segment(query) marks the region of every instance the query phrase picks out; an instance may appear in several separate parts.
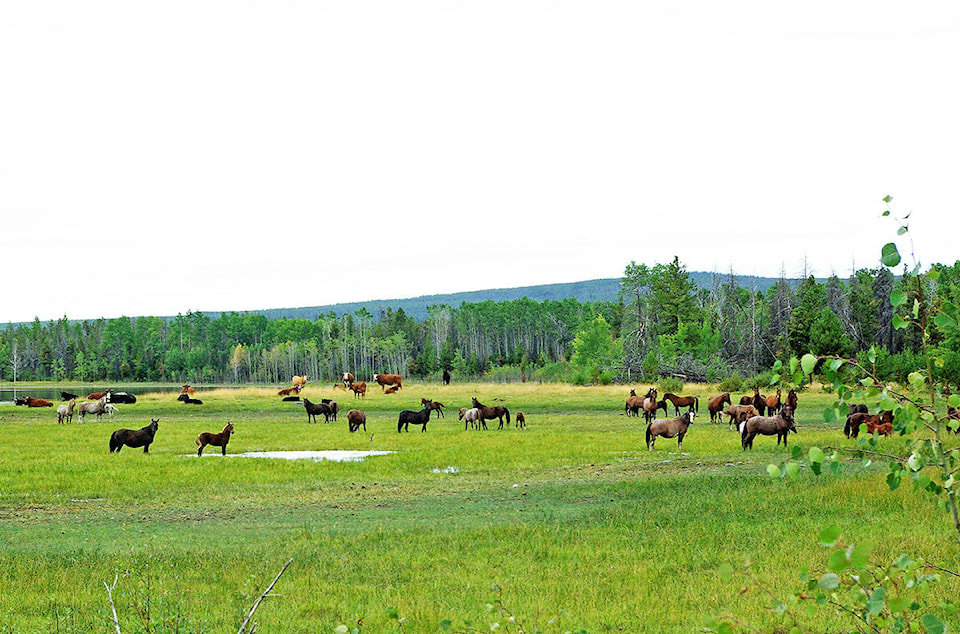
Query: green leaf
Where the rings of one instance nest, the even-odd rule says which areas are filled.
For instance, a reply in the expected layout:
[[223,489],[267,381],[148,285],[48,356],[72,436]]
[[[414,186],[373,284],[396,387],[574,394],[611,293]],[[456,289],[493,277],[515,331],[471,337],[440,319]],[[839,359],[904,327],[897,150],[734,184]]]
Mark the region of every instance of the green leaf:
[[836,589],[840,584],[840,579],[838,575],[834,573],[827,573],[820,578],[818,584],[821,589],[828,590]]
[[[892,196],[888,195],[882,199],[884,203],[889,203],[893,200]],[[889,211],[885,212],[885,213],[889,213]]]
[[768,464],[766,469],[768,473],[771,478],[775,478],[780,476],[780,469],[777,465],[773,464]]
[[871,364],[875,364],[877,359],[877,355],[875,346],[871,346],[868,352],[868,360]]
[[809,459],[811,463],[822,463],[825,457],[824,453],[819,447],[813,446],[809,450]]
[[801,366],[804,374],[809,375],[813,373],[816,366],[818,360],[817,357],[807,352],[801,359]]
[[835,526],[829,526],[822,530],[819,536],[819,540],[824,546],[831,547],[835,544],[841,533],[841,530]]
[[334,631],[337,634],[346,634],[349,632],[349,628],[345,625],[341,624],[342,625],[337,626]]
[[836,550],[831,556],[828,561],[827,567],[829,571],[839,573],[848,567],[849,563],[845,552],[841,550]]
[[899,330],[905,329],[909,326],[909,322],[904,319],[898,315],[894,315],[892,321],[894,329]]
[[955,408],[960,406],[960,395],[956,394],[951,394],[947,400],[947,404]]
[[868,564],[871,551],[872,550],[869,544],[861,543],[852,548],[849,554],[849,560],[852,566],[858,569],[863,569]]
[[799,476],[800,468],[799,463],[794,462],[790,462],[785,465],[786,473],[790,478],[795,480]]
[[449,619],[445,619],[440,622],[440,627],[443,632],[451,632],[452,628],[452,623]]
[[779,372],[782,366],[782,362],[780,359],[776,359],[774,363],[772,369],[773,372]]
[[912,309],[912,314],[915,320],[919,318],[919,313],[920,305],[919,300],[915,298],[914,301]]
[[926,614],[920,619],[925,632],[929,634],[944,634],[945,630],[944,624],[937,619],[933,614]]
[[899,289],[894,289],[890,295],[890,302],[892,306],[897,307],[904,305],[907,301],[907,296],[905,292]]
[[895,243],[888,243],[882,247],[881,254],[881,260],[884,265],[891,268],[897,266],[901,261],[901,257]]
[[944,329],[951,328],[957,326],[957,322],[955,319],[944,313],[940,313],[934,318],[934,322],[939,328]]
[[880,614],[885,606],[886,594],[885,589],[881,586],[876,589],[870,597],[867,603],[867,609],[871,615],[876,616]]

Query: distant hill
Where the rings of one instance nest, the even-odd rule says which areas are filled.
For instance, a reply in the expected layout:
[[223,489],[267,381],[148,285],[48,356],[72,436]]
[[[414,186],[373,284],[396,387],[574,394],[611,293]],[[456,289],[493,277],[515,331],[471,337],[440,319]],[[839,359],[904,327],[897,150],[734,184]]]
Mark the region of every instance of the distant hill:
[[[419,321],[427,318],[427,307],[442,304],[456,309],[463,303],[477,303],[490,300],[497,302],[528,298],[535,301],[560,300],[572,298],[582,302],[614,301],[620,289],[620,278],[609,278],[567,283],[471,291],[448,294],[428,295],[404,299],[389,299],[294,308],[284,308],[242,311],[248,313],[265,315],[269,318],[305,318],[314,321],[318,316],[333,313],[339,316],[365,309],[376,318],[389,309],[395,311],[402,309],[409,316]],[[721,284],[728,282],[729,275],[706,272],[689,272],[690,277],[700,288],[713,288],[715,278]],[[742,287],[763,291],[777,282],[777,278],[769,278],[750,276],[736,276],[736,283]],[[788,280],[793,287],[799,280]],[[206,313],[214,317],[221,313]]]

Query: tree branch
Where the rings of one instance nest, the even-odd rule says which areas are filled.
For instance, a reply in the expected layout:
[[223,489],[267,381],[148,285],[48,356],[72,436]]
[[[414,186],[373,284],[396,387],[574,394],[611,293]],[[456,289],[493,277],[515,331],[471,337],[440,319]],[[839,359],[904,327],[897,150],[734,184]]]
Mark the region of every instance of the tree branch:
[[115,575],[115,579],[112,586],[107,584],[106,582],[103,582],[108,594],[108,600],[112,611],[113,621],[117,634],[121,634],[121,630],[119,624],[117,612],[114,604],[112,592],[118,581],[118,575]]
[[[289,565],[292,563],[293,559],[289,559],[279,572],[273,581],[260,596],[255,602],[249,612],[246,618],[238,631],[238,634],[243,634],[254,613],[261,603],[269,594]],[[252,630],[247,634],[251,634],[253,630]],[[118,628],[118,634],[119,634],[119,626]]]

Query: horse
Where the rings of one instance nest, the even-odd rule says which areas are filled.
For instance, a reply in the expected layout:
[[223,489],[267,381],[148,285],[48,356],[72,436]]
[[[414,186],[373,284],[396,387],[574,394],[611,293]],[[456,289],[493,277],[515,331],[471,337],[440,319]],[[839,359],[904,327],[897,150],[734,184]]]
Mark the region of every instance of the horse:
[[107,403],[104,408],[108,416],[111,423],[113,415],[119,411],[113,404]]
[[794,413],[798,406],[798,397],[796,391],[793,389],[789,389],[786,401],[786,406],[790,408]]
[[57,409],[58,419],[58,424],[71,423],[73,418],[74,410],[76,404],[75,399],[71,399],[65,404],[59,405]]
[[522,411],[517,411],[515,415],[515,426],[522,430],[526,428],[525,416]]
[[459,408],[459,420],[465,420],[465,432],[468,424],[472,426],[476,429],[479,429],[481,425],[486,431],[487,427],[485,421],[479,417],[479,410],[476,408]]
[[390,386],[386,386],[384,389],[384,393],[387,394],[393,394],[397,392],[400,388],[400,386],[396,385],[392,385]]
[[753,401],[753,405],[758,411],[760,416],[764,416],[766,408],[766,396],[759,393],[759,388],[755,386],[754,391]]
[[793,411],[788,407],[784,407],[776,416],[754,416],[740,424],[742,450],[753,449],[753,440],[757,434],[770,435],[777,435],[777,446],[782,441],[785,447],[787,446],[787,436],[790,431],[798,433],[794,423]]
[[79,422],[83,424],[86,414],[94,414],[97,418],[97,422],[102,422],[102,416],[106,411],[106,397],[102,397],[101,399],[94,401],[80,403],[78,406],[78,414]]
[[53,403],[50,401],[45,399],[37,398],[26,396],[24,399],[26,406],[31,408],[38,407],[52,407]]
[[682,441],[687,432],[688,428],[694,421],[695,411],[689,410],[681,416],[671,419],[655,419],[648,424],[646,431],[646,440],[649,451],[653,451],[656,437],[661,436],[668,438],[678,437],[678,451],[682,451]]
[[731,431],[739,427],[740,424],[752,417],[759,415],[756,409],[752,405],[732,405],[722,412],[724,414],[730,417],[728,423]]
[[867,430],[871,435],[875,430],[881,435],[892,435],[893,429],[893,416],[892,411],[888,410],[872,415],[865,412],[855,412],[847,416],[844,428],[844,433],[847,438],[858,438],[861,425],[866,425]]
[[687,407],[689,412],[690,411],[698,412],[698,406],[699,400],[697,396],[680,396],[670,393],[666,393],[664,396],[664,400],[669,400],[674,405],[675,411],[675,415],[679,416],[681,407]]
[[197,455],[201,457],[203,449],[208,445],[217,446],[222,447],[222,455],[226,455],[226,448],[231,436],[234,432],[234,426],[232,422],[228,422],[220,433],[205,432],[199,433],[194,442],[198,447]]
[[444,417],[443,410],[445,405],[437,401],[432,401],[431,399],[421,398],[421,405],[426,405],[428,402],[432,404],[433,409],[438,412],[439,416],[437,417]]
[[850,404],[848,407],[848,416],[858,413],[868,413],[868,409],[867,405],[863,404]]
[[322,398],[321,402],[327,405],[330,410],[332,419],[337,422],[337,416],[339,409],[338,403],[334,400],[326,398]]
[[312,422],[317,423],[316,416],[322,414],[325,418],[325,422],[329,423],[329,418],[333,413],[331,407],[326,403],[314,403],[304,397],[303,403],[307,416],[307,422],[310,423],[312,418]]
[[351,433],[358,431],[361,425],[362,425],[365,431],[367,430],[366,425],[366,417],[363,411],[355,409],[350,409],[347,414],[348,426]]
[[426,429],[426,425],[430,418],[433,409],[432,404],[428,401],[427,405],[421,410],[417,412],[409,410],[404,410],[400,412],[398,422],[398,434],[402,431],[408,431],[409,424],[421,425],[424,433]]
[[765,402],[768,414],[772,415],[778,413],[782,407],[781,394],[781,389],[777,388],[775,395],[767,397]]
[[367,386],[365,382],[357,382],[352,384],[348,387],[354,392],[354,397],[365,397]]
[[497,418],[499,422],[499,430],[503,429],[503,419],[505,416],[508,425],[510,422],[510,415],[508,409],[503,406],[497,406],[489,407],[480,403],[475,397],[472,397],[472,403],[473,407],[479,410],[479,418],[483,421],[490,419]]
[[710,419],[711,423],[721,422],[721,415],[723,412],[723,404],[732,405],[729,392],[710,398],[708,401],[708,408],[710,415]]
[[152,443],[158,428],[159,419],[152,419],[152,423],[138,430],[133,430],[121,428],[113,432],[109,441],[110,452],[120,452],[121,448],[125,445],[133,448],[144,447],[144,453],[148,453],[149,447]]
[[71,392],[61,391],[60,393],[62,401],[68,401],[77,399],[80,397],[76,394],[70,393]]
[[449,385],[451,380],[451,374],[449,370],[449,369],[444,368],[442,375],[442,383],[445,385]]
[[631,389],[630,394],[625,403],[625,413],[628,417],[631,413],[635,416],[639,417],[639,411],[643,404],[643,399],[636,395],[635,390]]
[[657,396],[657,391],[655,388],[651,388],[643,399],[642,408],[645,420],[648,424],[655,418],[656,412],[659,407]]
[[398,374],[373,374],[373,380],[379,384],[385,391],[388,386],[395,385],[398,389],[402,388],[402,377]]
[[302,385],[295,385],[290,387],[281,389],[277,392],[278,396],[289,396],[293,394],[299,394],[303,387]]

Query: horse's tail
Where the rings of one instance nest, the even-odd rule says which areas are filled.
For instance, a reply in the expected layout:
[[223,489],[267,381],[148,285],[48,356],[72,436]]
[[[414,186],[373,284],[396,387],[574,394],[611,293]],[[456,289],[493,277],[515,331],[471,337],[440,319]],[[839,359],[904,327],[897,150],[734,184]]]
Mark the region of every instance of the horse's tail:
[[649,449],[652,434],[651,431],[651,425],[648,424],[647,428],[645,433],[646,445]]
[[695,395],[694,400],[694,410],[695,412],[699,412],[699,397]]
[[198,434],[195,440],[195,444],[199,447],[202,444],[201,437],[202,434]]
[[506,423],[509,424],[510,424],[510,414],[508,409],[506,408],[504,408],[504,410],[506,418]]

